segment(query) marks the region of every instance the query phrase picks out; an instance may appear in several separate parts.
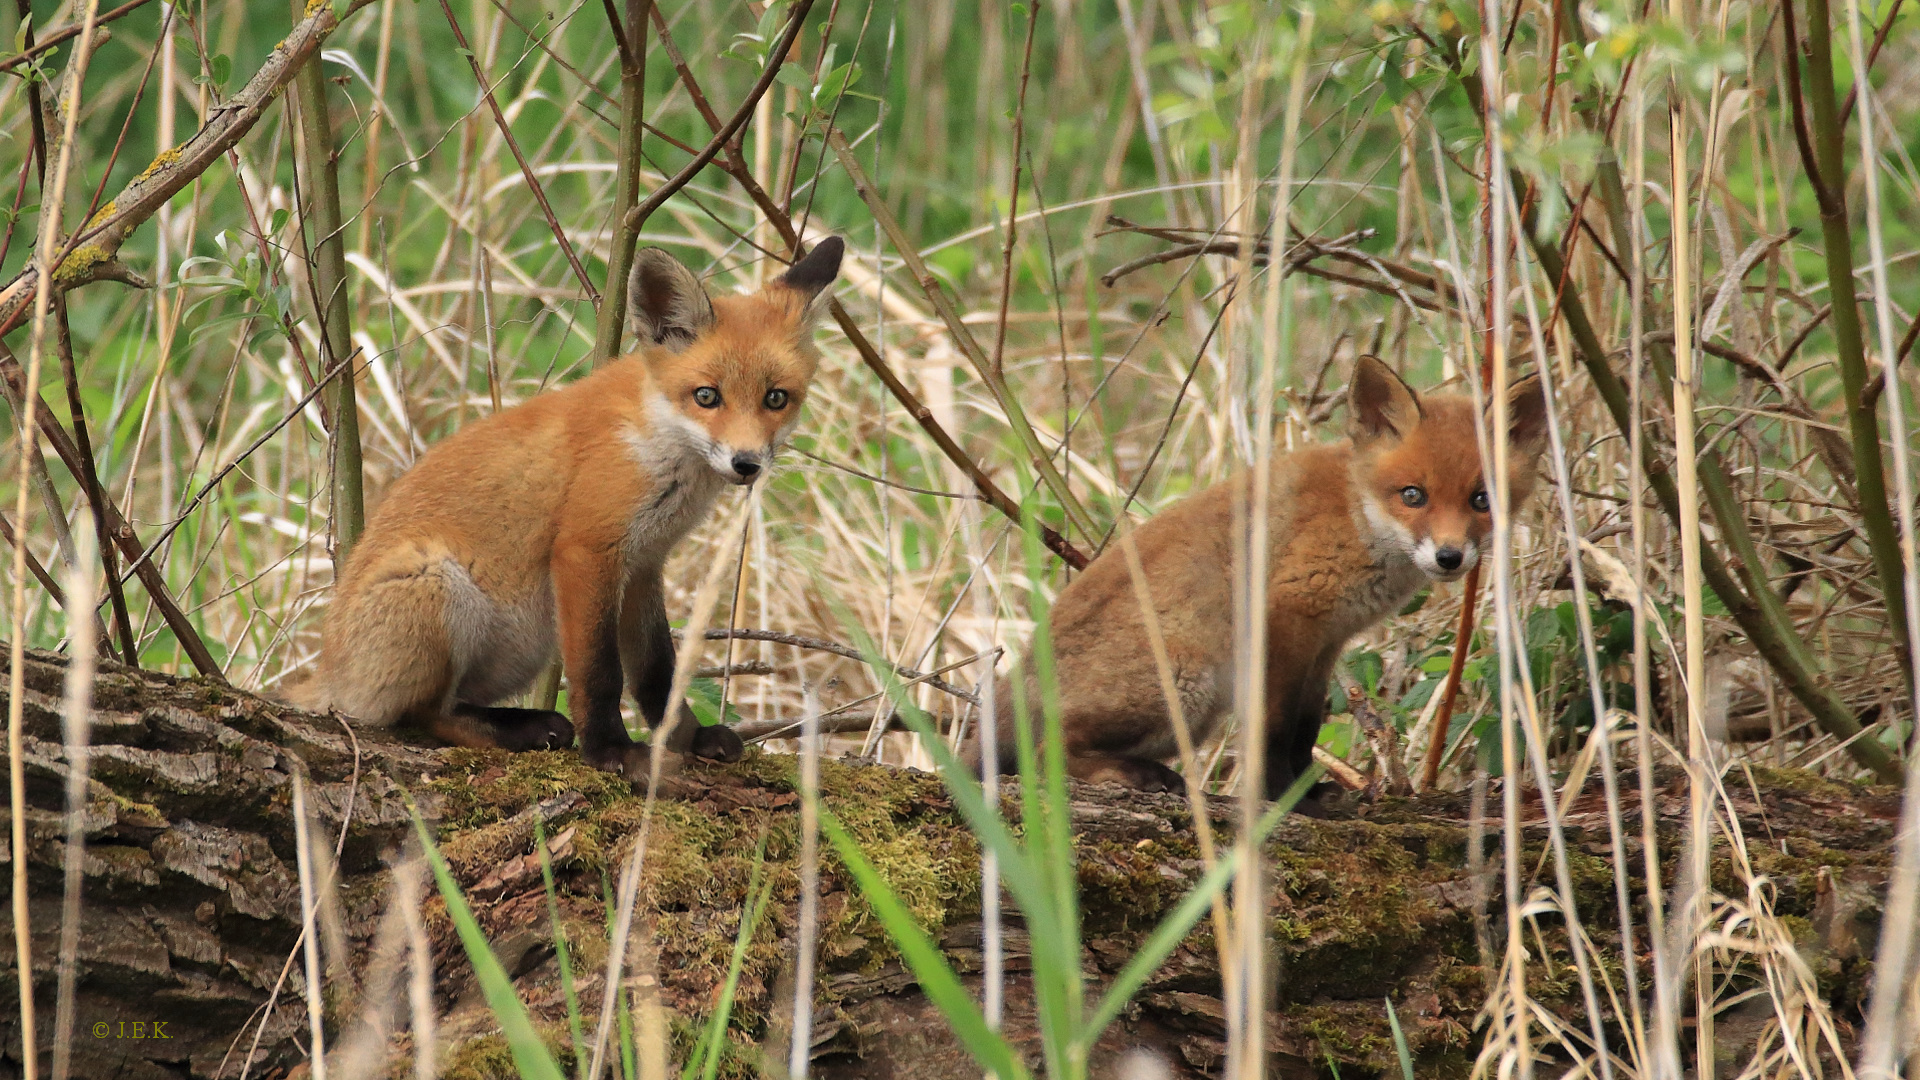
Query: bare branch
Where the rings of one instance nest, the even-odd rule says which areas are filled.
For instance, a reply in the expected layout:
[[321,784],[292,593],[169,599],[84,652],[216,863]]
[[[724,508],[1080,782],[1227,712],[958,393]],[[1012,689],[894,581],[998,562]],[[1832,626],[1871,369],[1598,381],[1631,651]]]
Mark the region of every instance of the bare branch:
[[[206,124],[179,146],[160,152],[149,166],[133,179],[67,242],[53,275],[55,287],[65,291],[103,279],[145,288],[147,282],[116,257],[129,235],[181,190],[191,183],[250,131],[308,58],[312,57],[342,23],[331,5],[318,2],[279,44],[241,90],[214,110]],[[13,330],[29,311],[37,282],[37,272],[30,264],[0,290],[0,335]],[[348,17],[374,0],[351,0],[344,13]]]
[[[62,43],[79,35],[83,25],[76,23],[55,30],[22,51],[0,61],[0,72],[4,72],[33,58],[48,52]],[[130,2],[99,15],[95,21],[95,26],[104,26],[146,5],[152,0],[130,0]]]

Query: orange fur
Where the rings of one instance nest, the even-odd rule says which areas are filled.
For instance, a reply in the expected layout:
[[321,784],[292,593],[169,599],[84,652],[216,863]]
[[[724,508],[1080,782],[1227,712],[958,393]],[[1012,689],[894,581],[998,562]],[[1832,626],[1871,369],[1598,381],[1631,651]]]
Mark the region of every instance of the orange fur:
[[[650,725],[664,717],[674,663],[661,575],[670,550],[704,518],[724,487],[755,480],[795,424],[820,356],[811,341],[813,318],[837,270],[842,246],[831,238],[756,296],[709,298],[692,273],[655,248],[637,252],[631,289],[641,351],[604,365],[587,377],[468,426],[436,446],[392,488],[347,561],[325,620],[318,669],[305,694],[311,706],[336,708],[370,725],[413,724],[451,743],[521,749],[571,744],[573,728],[555,712],[490,707],[526,689],[559,647],[584,755],[598,767],[631,770],[639,755],[619,716],[622,689],[631,689]],[[738,753],[738,737],[682,723],[680,744],[719,757]]]
[[[1331,670],[1349,639],[1404,605],[1424,579],[1455,580],[1477,562],[1492,519],[1474,500],[1484,490],[1472,405],[1464,395],[1417,394],[1375,357],[1360,359],[1349,396],[1350,438],[1275,456],[1271,470],[1266,620],[1267,792],[1275,797],[1307,766],[1324,716]],[[1065,589],[1052,608],[1051,631],[1068,771],[1082,780],[1115,780],[1151,790],[1177,790],[1182,781],[1162,763],[1176,756],[1178,745],[1125,555],[1109,550]],[[1244,474],[1172,505],[1133,534],[1170,660],[1180,704],[1196,745],[1213,735],[1231,709],[1235,660],[1231,589],[1233,501],[1248,498],[1250,480]],[[1544,441],[1544,403],[1537,380],[1527,379],[1510,391],[1513,506],[1531,489],[1531,466]],[[1002,678],[996,696],[997,755],[1003,772],[1014,768],[1015,688]],[[1029,654],[1019,690],[1037,727],[1041,698]],[[970,741],[972,760],[981,759],[978,739]]]

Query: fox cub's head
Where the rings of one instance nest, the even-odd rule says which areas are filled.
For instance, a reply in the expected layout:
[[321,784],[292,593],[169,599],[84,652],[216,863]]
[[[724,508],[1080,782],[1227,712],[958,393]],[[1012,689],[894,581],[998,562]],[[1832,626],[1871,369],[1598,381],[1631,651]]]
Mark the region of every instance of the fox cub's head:
[[717,473],[734,484],[749,484],[761,474],[795,423],[820,359],[811,337],[815,321],[829,296],[845,249],[841,238],[829,237],[755,295],[710,297],[694,273],[660,248],[637,250],[628,286],[632,321],[659,397],[653,404],[656,431],[704,458]]
[[[1356,365],[1349,396],[1349,427],[1354,447],[1353,475],[1363,511],[1378,541],[1400,549],[1429,577],[1444,581],[1456,580],[1477,564],[1491,524],[1490,482],[1483,474],[1471,399],[1459,394],[1419,395],[1379,359],[1364,355]],[[1512,384],[1508,396],[1509,483],[1510,505],[1518,505],[1532,487],[1534,462],[1546,441],[1546,412],[1542,386],[1536,376]]]

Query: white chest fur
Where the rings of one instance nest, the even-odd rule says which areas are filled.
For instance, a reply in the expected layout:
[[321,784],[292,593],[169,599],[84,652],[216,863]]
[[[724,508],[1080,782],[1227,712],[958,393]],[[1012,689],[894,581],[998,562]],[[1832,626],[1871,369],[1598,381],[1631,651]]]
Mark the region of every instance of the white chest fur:
[[662,563],[669,551],[707,516],[717,495],[726,484],[708,463],[704,454],[677,431],[645,433],[629,431],[626,439],[633,461],[644,471],[650,481],[638,504],[633,509],[625,540],[627,565]]

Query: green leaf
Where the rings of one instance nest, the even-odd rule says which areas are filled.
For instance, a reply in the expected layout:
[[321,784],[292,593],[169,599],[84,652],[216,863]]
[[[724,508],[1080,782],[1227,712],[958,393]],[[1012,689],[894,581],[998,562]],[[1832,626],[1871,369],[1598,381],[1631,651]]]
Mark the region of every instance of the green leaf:
[[508,1044],[518,1075],[525,1080],[565,1080],[563,1073],[536,1032],[527,1009],[517,996],[512,981],[491,948],[416,807],[408,804],[415,829],[455,928],[476,974],[482,992]]
[[695,679],[689,684],[687,703],[696,720],[703,726],[737,722],[742,718],[731,702],[726,702],[724,718],[721,711],[724,695],[721,683],[714,679]]
[[[992,850],[999,860],[1002,881],[1031,920],[1040,918],[1054,907],[1054,897],[1024,845],[1016,841],[996,806],[988,807],[979,778],[959,760],[927,715],[912,702],[892,668],[886,664],[874,642],[850,616],[844,620],[858,648],[907,726],[921,735],[923,746],[934,760],[938,772],[983,850]],[[1042,940],[1035,948],[1044,948],[1048,942]]]
[[755,33],[762,42],[771,42],[775,31],[785,20],[784,14],[779,11],[779,5],[772,3],[768,3],[757,21]]
[[1028,1075],[1004,1039],[989,1028],[980,1010],[943,955],[832,813],[821,807],[820,826],[888,932],[928,999],[940,1010],[954,1034],[982,1068],[1005,1080],[1021,1080]]
[[281,208],[273,211],[269,221],[268,232],[269,236],[276,235],[283,229],[290,217],[290,210]]
[[203,323],[190,332],[188,339],[189,346],[196,344],[215,330],[232,324],[246,321],[258,317],[256,312],[243,312],[218,317]]
[[1424,586],[1416,591],[1414,595],[1397,614],[1402,617],[1416,613],[1423,608],[1431,597],[1432,591],[1431,586]]
[[812,94],[813,84],[810,75],[801,67],[789,64],[783,64],[776,72],[775,78],[780,83],[803,93]]

